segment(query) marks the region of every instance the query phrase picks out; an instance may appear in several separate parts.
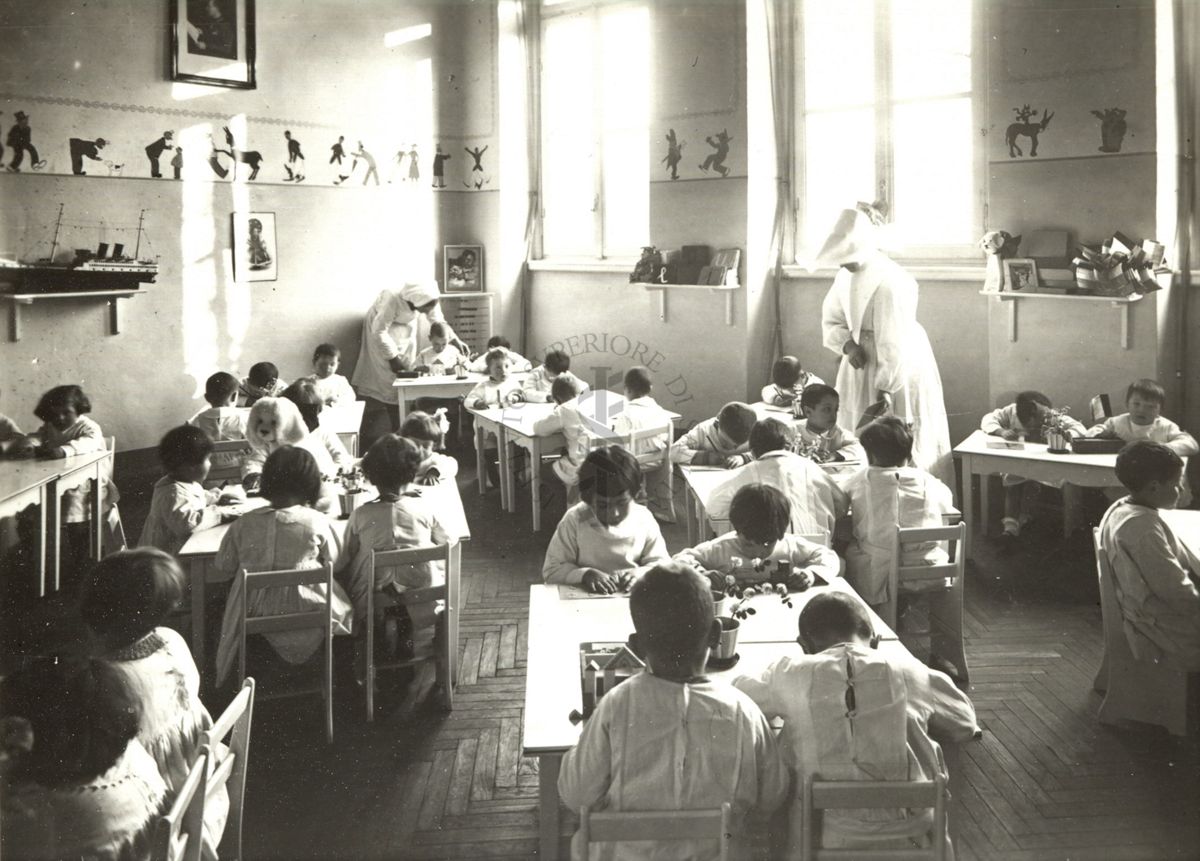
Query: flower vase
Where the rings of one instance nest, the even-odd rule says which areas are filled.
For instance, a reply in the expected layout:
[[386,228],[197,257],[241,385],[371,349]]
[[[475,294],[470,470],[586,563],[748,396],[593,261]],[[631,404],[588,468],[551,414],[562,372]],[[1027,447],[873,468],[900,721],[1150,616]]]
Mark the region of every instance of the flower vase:
[[1046,432],[1046,439],[1048,451],[1052,453],[1066,453],[1070,452],[1068,435],[1063,431],[1056,429],[1051,429]]
[[712,592],[712,597],[714,605],[714,614],[718,617],[726,615],[729,611],[729,607],[732,600],[724,591],[714,589]]
[[719,643],[712,656],[721,661],[729,661],[737,655],[737,642],[740,625],[740,621],[728,616],[719,616],[718,620],[721,625],[721,634]]

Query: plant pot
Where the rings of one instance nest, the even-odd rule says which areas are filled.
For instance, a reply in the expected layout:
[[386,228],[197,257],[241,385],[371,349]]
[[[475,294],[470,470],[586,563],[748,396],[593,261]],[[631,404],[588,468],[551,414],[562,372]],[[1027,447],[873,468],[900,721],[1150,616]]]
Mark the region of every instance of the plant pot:
[[721,616],[717,618],[721,625],[721,636],[718,646],[713,652],[713,658],[724,661],[732,659],[737,653],[737,643],[740,625],[740,621],[729,616]]
[[714,613],[718,618],[727,614],[731,599],[722,591],[714,590],[712,592],[712,597],[714,605]]
[[1066,433],[1062,431],[1052,429],[1047,431],[1045,435],[1048,451],[1055,453],[1069,453],[1069,439]]

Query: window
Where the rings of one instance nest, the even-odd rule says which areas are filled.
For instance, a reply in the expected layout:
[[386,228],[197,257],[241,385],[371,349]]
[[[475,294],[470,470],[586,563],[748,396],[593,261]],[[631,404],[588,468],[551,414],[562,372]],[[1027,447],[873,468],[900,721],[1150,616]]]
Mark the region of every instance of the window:
[[803,0],[798,42],[800,71],[797,147],[798,233],[801,248],[818,248],[840,211],[858,201],[884,200],[890,207],[893,245],[910,256],[957,256],[968,250],[983,230],[979,159],[974,132],[972,2],[960,0]]
[[634,257],[649,238],[649,179],[648,124],[650,109],[650,17],[647,5],[605,4],[584,6],[545,2],[544,7],[541,84],[542,96],[542,157],[541,161],[542,251],[546,257]]

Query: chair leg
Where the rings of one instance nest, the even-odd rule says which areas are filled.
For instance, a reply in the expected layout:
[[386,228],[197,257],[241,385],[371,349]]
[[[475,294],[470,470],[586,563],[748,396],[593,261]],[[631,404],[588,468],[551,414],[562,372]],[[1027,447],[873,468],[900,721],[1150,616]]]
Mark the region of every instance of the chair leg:
[[327,743],[332,744],[334,738],[333,721],[333,672],[332,631],[327,631],[326,636],[325,677],[324,693],[325,697],[325,711]]
[[1108,687],[1109,661],[1108,651],[1105,649],[1102,660],[1102,663],[1095,677],[1093,684],[1093,690],[1101,694],[1105,693]]

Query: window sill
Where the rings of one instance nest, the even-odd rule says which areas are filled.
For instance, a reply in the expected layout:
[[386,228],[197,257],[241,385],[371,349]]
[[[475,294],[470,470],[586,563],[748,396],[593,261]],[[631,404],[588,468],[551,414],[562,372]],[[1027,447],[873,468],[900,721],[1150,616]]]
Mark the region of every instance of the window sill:
[[633,269],[637,262],[635,258],[623,259],[612,258],[608,259],[598,259],[544,258],[527,261],[529,270],[535,272],[570,272],[593,273],[622,273],[628,275]]
[[[953,282],[972,281],[982,281],[985,277],[985,266],[963,263],[952,263],[908,262],[897,260],[899,264],[918,281],[949,281]],[[824,268],[809,272],[805,267],[793,264],[783,266],[784,277],[788,279],[810,279],[831,280],[838,270],[834,268]]]

